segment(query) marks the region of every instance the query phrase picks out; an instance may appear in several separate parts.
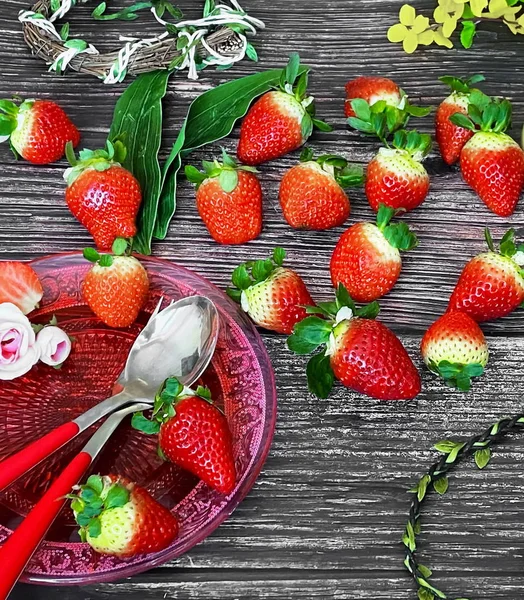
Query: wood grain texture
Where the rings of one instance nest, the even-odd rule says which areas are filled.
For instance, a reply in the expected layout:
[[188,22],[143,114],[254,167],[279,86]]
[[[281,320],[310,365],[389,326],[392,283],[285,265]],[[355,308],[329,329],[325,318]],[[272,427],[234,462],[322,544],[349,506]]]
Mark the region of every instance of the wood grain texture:
[[[424,391],[415,402],[383,403],[366,399],[338,386],[329,401],[317,401],[307,391],[303,374],[305,360],[290,356],[281,337],[264,335],[277,375],[280,415],[272,453],[251,494],[219,530],[189,554],[161,568],[119,583],[59,590],[18,585],[13,600],[151,600],[165,599],[231,600],[272,599],[415,600],[416,592],[402,565],[402,547],[399,541],[409,505],[407,490],[435,457],[430,446],[440,438],[469,436],[500,417],[521,411],[524,388],[524,315],[523,311],[486,327],[493,357],[486,375],[467,396],[451,392],[424,371]],[[523,42],[494,24],[483,30],[472,51],[428,49],[408,57],[384,38],[388,26],[394,22],[403,0],[277,0],[273,3],[244,1],[247,8],[266,22],[267,28],[257,39],[262,68],[280,67],[293,49],[312,67],[311,90],[318,102],[318,114],[336,126],[334,132],[315,135],[311,147],[320,152],[337,152],[365,164],[377,149],[375,142],[346,130],[342,109],[345,81],[359,74],[392,75],[417,102],[436,105],[447,91],[438,81],[440,75],[485,73],[487,92],[510,96],[515,104],[514,136],[524,121]],[[454,597],[515,600],[523,598],[524,528],[522,486],[523,440],[513,439],[502,446],[485,472],[464,464],[452,478],[449,496],[429,500],[421,553],[438,574],[436,582]],[[488,224],[497,238],[510,226],[524,226],[523,207],[509,220],[492,216],[454,170],[447,168],[434,150],[427,163],[433,181],[425,206],[405,217],[419,234],[421,247],[405,256],[401,281],[383,303],[382,319],[399,333],[421,368],[417,348],[423,331],[442,311],[464,262],[483,248],[482,229]],[[278,204],[278,184],[285,169],[296,163],[297,154],[261,167],[265,199],[265,229],[259,239],[243,247],[220,247],[212,243],[196,212],[192,187],[181,182],[178,211],[167,239],[154,247],[155,254],[194,269],[224,287],[234,266],[248,258],[265,256],[278,243],[289,251],[289,263],[303,275],[317,300],[331,295],[328,267],[332,250],[343,228],[328,232],[294,232],[284,222]],[[40,168],[14,162],[6,146],[0,148],[2,191],[0,195],[0,257],[29,259],[49,253],[79,249],[91,243],[88,235],[69,213],[63,200],[62,163]],[[30,3],[23,0],[3,0],[0,16],[0,97],[18,95],[59,99],[82,130],[86,148],[103,145],[116,99],[125,86],[107,87],[95,79],[73,74],[61,78],[45,72],[44,65],[27,53],[15,15]],[[173,143],[190,101],[201,92],[225,80],[253,72],[253,64],[244,63],[227,72],[207,72],[198,83],[174,77],[166,98],[165,156]],[[71,19],[72,29],[105,51],[115,46],[115,24],[92,25],[88,6],[77,7]],[[353,221],[373,218],[362,191],[351,192]],[[191,156],[192,163],[209,157],[218,149],[206,148]],[[137,23],[118,24],[119,32],[136,33]],[[418,9],[432,9],[433,0],[413,1]],[[432,131],[431,118],[415,123],[423,131]],[[184,0],[179,5],[196,15],[195,3]],[[235,134],[223,144],[233,151]],[[157,30],[147,19],[142,30]]]

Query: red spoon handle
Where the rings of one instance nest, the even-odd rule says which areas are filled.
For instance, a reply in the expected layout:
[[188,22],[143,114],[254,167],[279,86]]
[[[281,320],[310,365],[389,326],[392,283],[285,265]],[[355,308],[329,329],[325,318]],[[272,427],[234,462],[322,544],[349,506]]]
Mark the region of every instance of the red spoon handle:
[[93,460],[91,455],[85,452],[80,452],[54,482],[46,493],[0,549],[0,600],[5,600],[52,523],[64,505],[64,496],[71,492],[72,487],[79,482]]
[[74,422],[68,422],[52,431],[2,462],[0,462],[0,491],[12,483],[17,479],[50,455],[78,434],[80,430],[79,426]]

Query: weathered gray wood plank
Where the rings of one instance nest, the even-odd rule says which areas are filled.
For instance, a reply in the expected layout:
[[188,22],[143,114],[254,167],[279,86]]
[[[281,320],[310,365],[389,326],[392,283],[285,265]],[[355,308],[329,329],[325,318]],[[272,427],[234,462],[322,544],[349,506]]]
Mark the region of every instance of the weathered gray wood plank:
[[[183,599],[278,599],[313,598],[410,600],[416,593],[402,567],[402,546],[398,543],[410,500],[406,491],[436,455],[429,448],[440,437],[471,435],[499,417],[522,410],[524,343],[524,311],[486,327],[492,350],[490,369],[471,394],[464,396],[451,392],[425,373],[423,394],[415,402],[388,404],[365,399],[339,387],[328,401],[318,401],[308,394],[303,376],[304,361],[289,354],[282,339],[265,335],[277,376],[281,412],[271,457],[252,492],[228,522],[190,554],[162,568],[119,583],[62,590],[19,586],[12,597],[17,600]],[[515,101],[514,136],[524,121],[523,42],[494,25],[482,33],[471,52],[428,49],[409,58],[384,38],[388,26],[395,21],[402,0],[357,0],[246,2],[247,7],[267,22],[267,29],[257,38],[262,69],[281,65],[290,51],[297,50],[314,69],[310,87],[318,102],[318,114],[335,125],[335,132],[316,135],[311,144],[319,152],[338,152],[365,164],[377,149],[375,142],[346,131],[342,109],[344,81],[358,74],[392,74],[418,102],[436,105],[446,92],[437,80],[441,74],[483,72],[488,78],[486,91],[509,96]],[[522,598],[524,538],[521,462],[523,443],[517,439],[504,445],[484,473],[466,464],[452,480],[449,496],[430,501],[424,524],[423,551],[425,559],[439,574],[439,583],[457,597],[515,600]],[[383,320],[402,334],[413,357],[424,328],[445,309],[446,300],[465,261],[483,248],[482,229],[488,224],[499,237],[508,226],[524,226],[523,207],[509,221],[491,215],[461,180],[459,173],[444,166],[436,151],[427,160],[433,186],[425,206],[406,217],[420,236],[421,246],[405,258],[403,276],[392,294],[383,300]],[[278,184],[284,170],[297,161],[297,153],[261,168],[265,199],[265,223],[262,237],[244,247],[219,247],[212,243],[194,208],[194,192],[188,184],[181,183],[178,212],[167,240],[156,244],[154,253],[194,269],[224,287],[234,266],[247,258],[265,256],[276,243],[289,249],[289,261],[306,279],[316,299],[326,299],[331,293],[328,268],[330,255],[343,228],[325,233],[292,231],[284,222],[278,204]],[[61,175],[66,163],[40,168],[14,162],[6,146],[0,148],[0,257],[29,259],[49,253],[80,249],[91,241],[64,205]],[[43,64],[28,55],[15,17],[30,1],[4,0],[0,17],[0,98],[17,94],[59,99],[83,131],[83,145],[93,147],[103,144],[115,102],[124,86],[107,87],[92,78],[72,74],[62,78],[45,73]],[[254,71],[246,62],[225,73],[208,73],[197,83],[174,78],[167,97],[164,155],[174,140],[190,100],[213,84]],[[114,47],[116,24],[93,27],[88,5],[77,7],[71,21],[75,31],[104,48]],[[362,192],[351,192],[353,210],[350,222],[373,217]],[[137,23],[118,24],[120,32],[136,33]],[[422,131],[432,131],[430,119],[416,122]],[[205,148],[190,159],[195,162],[213,153]],[[414,1],[418,9],[433,7],[432,0]],[[229,150],[235,148],[235,135],[224,143]],[[196,11],[194,4],[183,1],[181,7]],[[141,31],[156,30],[148,21]]]

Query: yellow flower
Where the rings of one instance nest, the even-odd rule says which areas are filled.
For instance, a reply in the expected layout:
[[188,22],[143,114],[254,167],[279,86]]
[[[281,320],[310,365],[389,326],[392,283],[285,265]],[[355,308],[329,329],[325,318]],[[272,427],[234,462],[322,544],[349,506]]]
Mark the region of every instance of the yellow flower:
[[512,20],[506,20],[504,21],[505,23],[508,27],[515,35],[520,34],[524,34],[524,15],[517,20],[516,21]]
[[484,10],[488,5],[488,0],[470,0],[470,7],[472,11],[475,16],[480,17],[482,14]]
[[413,54],[419,45],[430,45],[434,40],[434,33],[430,28],[430,23],[428,18],[421,15],[417,15],[415,9],[411,6],[406,4],[401,7],[399,15],[400,23],[396,24],[389,28],[388,33],[388,41],[395,43],[403,43],[404,51],[409,54]]
[[484,15],[489,18],[498,19],[502,17],[507,20],[513,21],[517,13],[520,11],[521,7],[519,6],[508,6],[506,0],[490,0],[489,4],[488,13]]
[[434,18],[435,22],[442,25],[442,33],[445,38],[449,38],[456,29],[458,25],[458,20],[463,16],[465,4],[457,0],[439,0],[439,4],[434,13]]
[[446,47],[450,49],[454,47],[453,43],[449,38],[444,35],[443,31],[443,27],[439,27],[434,33],[434,40],[437,45]]

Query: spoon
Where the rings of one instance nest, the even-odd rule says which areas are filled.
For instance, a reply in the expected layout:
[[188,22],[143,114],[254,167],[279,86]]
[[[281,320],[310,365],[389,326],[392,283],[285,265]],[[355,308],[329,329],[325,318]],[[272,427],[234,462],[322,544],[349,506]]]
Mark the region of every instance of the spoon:
[[124,369],[117,383],[123,390],[100,403],[70,422],[64,424],[0,463],[0,491],[101,418],[127,404],[138,401],[152,404],[161,385],[170,377],[177,377],[183,385],[190,386],[202,375],[212,359],[218,338],[219,328],[219,316],[215,305],[208,299],[202,296],[192,296],[178,301],[158,313],[153,315],[132,346]]

